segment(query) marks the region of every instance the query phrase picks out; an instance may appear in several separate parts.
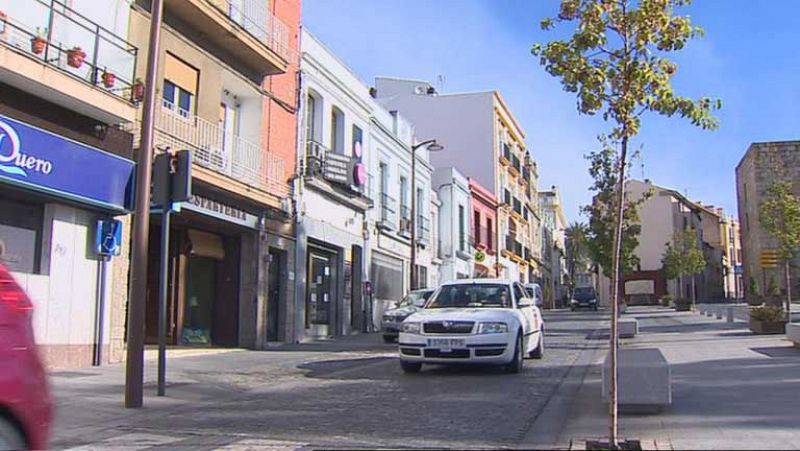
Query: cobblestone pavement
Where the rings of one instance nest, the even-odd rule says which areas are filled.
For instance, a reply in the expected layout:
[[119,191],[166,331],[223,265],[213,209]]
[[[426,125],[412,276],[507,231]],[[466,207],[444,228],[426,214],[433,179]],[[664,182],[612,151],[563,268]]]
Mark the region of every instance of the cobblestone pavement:
[[[174,359],[170,364],[168,398],[146,399],[145,410],[123,410],[120,400],[122,367],[82,378],[56,374],[53,379],[59,406],[53,446],[59,448],[100,449],[289,449],[323,447],[383,447],[512,448],[518,446],[581,352],[595,345],[593,334],[607,316],[602,312],[558,312],[546,313],[546,354],[543,360],[527,360],[523,373],[510,376],[492,368],[426,366],[419,375],[403,375],[396,358],[396,347],[382,344],[378,334],[349,338],[331,345],[285,347],[274,351],[234,351]],[[355,343],[348,350],[348,339]]]

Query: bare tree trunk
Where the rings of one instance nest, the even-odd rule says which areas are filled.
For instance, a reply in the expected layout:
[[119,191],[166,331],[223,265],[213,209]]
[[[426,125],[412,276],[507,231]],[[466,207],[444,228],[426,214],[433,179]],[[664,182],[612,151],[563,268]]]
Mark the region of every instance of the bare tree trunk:
[[786,290],[786,307],[787,321],[791,322],[792,318],[791,313],[791,284],[790,265],[790,261],[791,260],[787,259],[784,264],[785,268]]
[[618,426],[618,347],[619,343],[618,336],[618,328],[620,264],[624,210],[625,164],[627,153],[628,137],[623,135],[621,143],[621,153],[619,162],[616,198],[616,216],[613,243],[611,285],[611,327],[609,340],[610,350],[610,361],[609,412],[610,416],[609,435],[609,446],[612,450],[617,448]]
[[692,273],[691,277],[692,301],[692,311],[696,311],[696,284],[695,279],[696,281],[696,275]]

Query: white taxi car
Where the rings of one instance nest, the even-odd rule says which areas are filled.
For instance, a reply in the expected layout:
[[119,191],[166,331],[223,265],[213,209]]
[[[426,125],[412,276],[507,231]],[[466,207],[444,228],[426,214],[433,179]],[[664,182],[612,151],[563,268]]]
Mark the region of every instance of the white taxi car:
[[443,364],[468,363],[502,365],[507,372],[515,373],[521,371],[525,357],[542,358],[544,350],[543,323],[540,311],[521,284],[513,281],[494,279],[465,279],[445,283],[432,295],[423,309],[410,316],[402,323],[399,338],[399,355],[402,368],[405,372],[418,372],[425,363]]

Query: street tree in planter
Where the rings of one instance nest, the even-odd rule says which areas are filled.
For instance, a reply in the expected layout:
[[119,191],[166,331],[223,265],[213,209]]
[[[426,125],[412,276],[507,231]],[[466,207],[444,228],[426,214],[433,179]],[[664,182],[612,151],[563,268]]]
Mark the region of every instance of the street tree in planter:
[[689,40],[702,34],[702,30],[692,25],[689,16],[675,15],[675,9],[689,4],[691,0],[562,0],[557,17],[542,20],[541,29],[550,30],[561,23],[577,23],[573,33],[567,40],[558,39],[543,45],[535,44],[532,50],[548,73],[561,79],[564,89],[577,95],[579,113],[592,115],[600,113],[604,119],[613,123],[608,137],[620,149],[613,160],[616,170],[615,201],[611,203],[615,212],[612,253],[610,362],[611,366],[609,446],[616,449],[618,428],[617,367],[618,333],[617,328],[617,301],[620,270],[620,250],[622,246],[625,208],[624,193],[625,174],[629,161],[628,150],[631,138],[639,132],[642,116],[646,111],[668,116],[679,115],[705,129],[715,129],[719,123],[710,113],[721,106],[720,101],[707,98],[694,100],[676,95],[670,82],[677,70],[677,64],[665,57],[668,53],[681,50]]
[[691,276],[692,289],[691,287],[692,310],[696,303],[695,275],[700,273],[706,268],[706,261],[701,249],[699,247],[695,230],[689,229],[674,235],[672,243],[667,243],[667,247],[662,258],[662,262],[665,273],[665,277],[669,280],[675,279],[679,280],[680,289],[679,298],[683,298],[683,276]]
[[784,180],[778,180],[771,184],[767,190],[767,197],[759,207],[759,221],[764,228],[778,243],[777,251],[779,259],[783,261],[786,287],[785,311],[787,316],[787,320],[791,322],[791,286],[790,263],[793,256],[800,247],[800,198],[794,195],[792,189],[792,182]]

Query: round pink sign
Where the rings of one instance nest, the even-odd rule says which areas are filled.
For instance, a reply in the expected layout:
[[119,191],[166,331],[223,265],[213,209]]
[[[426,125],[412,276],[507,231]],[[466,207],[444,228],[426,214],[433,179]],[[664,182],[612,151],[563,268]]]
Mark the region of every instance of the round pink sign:
[[361,186],[365,185],[367,178],[367,171],[365,166],[361,163],[357,163],[354,167],[353,171],[354,181],[357,186]]
[[359,141],[355,141],[353,149],[353,153],[356,158],[361,158],[362,156],[362,149],[361,142]]

